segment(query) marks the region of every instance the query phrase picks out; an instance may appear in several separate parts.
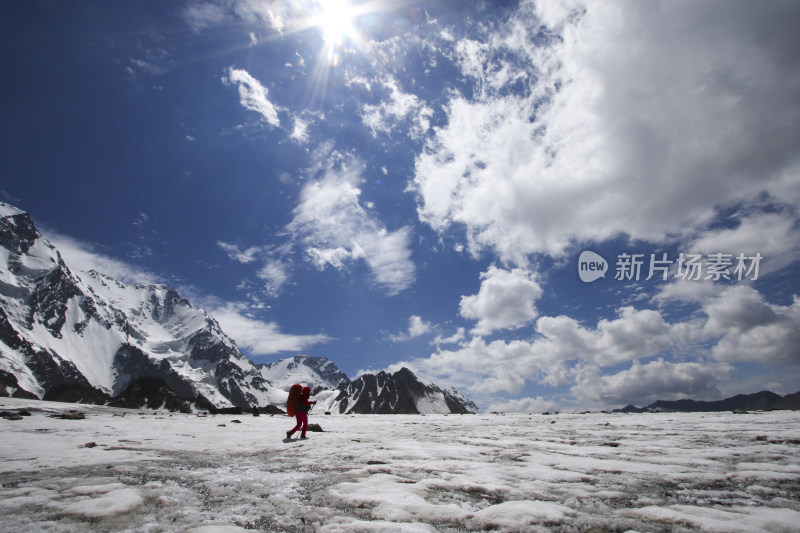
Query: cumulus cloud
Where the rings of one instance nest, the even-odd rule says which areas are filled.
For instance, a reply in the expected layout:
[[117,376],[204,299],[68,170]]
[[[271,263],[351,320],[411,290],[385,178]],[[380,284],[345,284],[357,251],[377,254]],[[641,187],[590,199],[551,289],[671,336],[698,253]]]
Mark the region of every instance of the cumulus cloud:
[[423,320],[420,316],[412,315],[408,321],[408,327],[407,331],[399,334],[391,335],[387,338],[394,342],[400,342],[410,340],[421,336],[428,333],[432,330],[432,324]]
[[755,213],[742,216],[735,227],[714,229],[701,234],[686,248],[703,254],[722,253],[731,254],[734,262],[739,254],[745,254],[748,258],[760,253],[763,259],[759,265],[759,276],[779,270],[800,259],[800,240],[799,221],[789,213],[781,212],[779,213]]
[[[798,56],[788,51],[798,49],[800,37],[788,21],[797,19],[800,6],[784,2],[765,7],[747,2],[661,3],[656,7],[623,0],[615,2],[569,3],[566,9],[554,3],[524,3],[506,26],[486,36],[485,44],[462,41],[456,45],[456,59],[464,75],[475,83],[473,95],[455,94],[446,105],[447,125],[438,129],[418,158],[410,187],[417,195],[420,220],[441,232],[463,223],[472,253],[490,249],[506,261],[525,264],[528,253],[561,254],[575,241],[602,240],[621,234],[656,242],[701,226],[714,216],[716,206],[752,200],[763,192],[795,205],[800,198],[797,185],[800,168],[800,109],[796,104],[800,81],[794,74],[800,66]],[[561,35],[542,48],[542,35]]]
[[575,319],[565,316],[543,317],[537,321],[536,330],[542,337],[533,342],[540,353],[547,353],[550,360],[581,359],[602,366],[608,366],[644,357],[652,357],[674,345],[680,338],[676,336],[678,332],[670,324],[666,322],[660,312],[653,310],[637,310],[629,305],[618,310],[618,317],[612,320],[601,319],[595,328],[587,328],[579,324]]
[[293,220],[286,226],[295,241],[303,248],[308,259],[320,269],[330,266],[340,270],[356,260],[363,260],[369,266],[376,284],[383,287],[391,296],[410,287],[415,277],[415,269],[411,258],[410,243],[411,229],[407,226],[391,232],[380,222],[377,216],[359,202],[360,191],[358,185],[364,165],[356,161],[352,161],[338,170],[328,168],[320,179],[307,184],[300,193],[300,200],[293,213]]
[[674,400],[686,398],[711,400],[721,398],[721,393],[717,386],[720,381],[729,378],[734,368],[724,363],[690,362],[670,362],[659,358],[648,363],[643,364],[635,360],[629,369],[610,375],[602,375],[595,369],[583,369],[572,391],[578,399],[588,404],[601,406],[630,404],[645,406],[657,400]]
[[720,338],[711,353],[714,358],[721,361],[763,363],[800,362],[800,298],[794,296],[792,304],[785,306],[769,304],[760,293],[747,286],[735,286],[727,289],[705,305],[704,310],[708,317],[702,332],[709,338]]
[[[587,327],[568,316],[542,316],[535,323],[536,336],[530,340],[486,342],[482,337],[475,337],[452,350],[438,350],[427,358],[415,359],[407,364],[429,375],[455,383],[457,387],[471,393],[490,394],[501,392],[518,393],[528,382],[557,387],[569,385],[576,399],[585,405],[604,406],[626,403],[646,404],[658,399],[689,397],[700,399],[719,398],[719,382],[732,377],[732,363],[754,363],[771,364],[800,362],[800,298],[795,297],[792,304],[784,306],[767,303],[760,293],[745,284],[721,288],[705,299],[695,316],[675,323],[666,322],[660,311],[628,307],[619,308],[617,318],[600,320],[594,328]],[[630,369],[607,375],[603,372],[630,362]],[[692,357],[695,361],[669,360]]]
[[466,329],[462,327],[458,327],[455,333],[447,337],[443,337],[442,335],[437,335],[431,344],[438,346],[445,344],[456,344],[461,342],[465,339],[466,335]]
[[494,412],[516,412],[520,413],[525,412],[530,413],[539,412],[556,411],[560,409],[556,401],[544,399],[540,396],[532,398],[528,397],[524,398],[518,398],[501,402],[495,401],[489,404],[487,411]]
[[[299,248],[304,257],[319,270],[331,267],[343,271],[356,262],[363,261],[369,269],[374,283],[385,290],[388,295],[395,295],[409,287],[415,281],[415,267],[411,257],[411,228],[403,227],[391,232],[387,229],[368,205],[361,205],[359,184],[365,166],[357,160],[345,161],[337,154],[330,158],[342,164],[335,169],[331,164],[321,164],[308,170],[312,174],[321,173],[323,177],[309,182],[302,188],[297,206],[293,209],[293,218],[286,226],[287,243],[282,246],[253,246],[245,248],[220,241],[218,245],[234,260],[244,264],[258,262],[262,264],[257,275],[266,282],[265,289],[270,296],[276,296],[290,279],[294,263],[290,256]],[[331,146],[321,146],[314,158],[322,159],[322,154],[330,155]]]
[[577,378],[576,369],[581,366],[601,369],[641,359],[656,357],[677,347],[691,345],[704,339],[700,333],[703,324],[688,323],[670,324],[656,310],[638,310],[631,307],[622,307],[614,320],[600,320],[594,328],[584,326],[574,319],[566,316],[540,317],[536,322],[536,335],[533,339],[512,341],[498,340],[488,342],[481,337],[474,337],[452,350],[439,349],[427,358],[418,358],[407,364],[427,374],[455,383],[459,389],[486,394],[505,392],[518,393],[527,382],[559,387],[574,384]]
[[673,338],[682,340],[685,345],[701,343],[709,343],[711,357],[717,361],[775,364],[786,362],[795,363],[800,361],[800,300],[796,294],[789,305],[780,305],[769,303],[762,294],[751,286],[743,284],[725,285],[687,281],[667,285],[654,299],[660,303],[685,302],[699,305],[699,310],[693,320],[673,325],[671,334]]
[[247,109],[259,113],[266,122],[275,127],[280,126],[280,120],[277,113],[278,109],[267,99],[268,90],[256,79],[245,70],[229,67],[222,81],[227,85],[237,85],[239,94],[241,105]]
[[536,379],[539,369],[550,367],[558,362],[549,359],[547,354],[536,353],[532,343],[525,341],[507,341],[499,340],[488,343],[481,337],[474,337],[453,350],[440,349],[429,357],[416,359],[403,363],[397,363],[420,371],[424,375],[435,376],[434,381],[440,380],[449,382],[459,389],[472,393],[491,394],[499,392],[518,393],[529,379]]
[[462,317],[479,321],[472,332],[477,335],[486,335],[497,329],[518,328],[535,319],[539,315],[534,305],[543,292],[534,275],[522,269],[505,270],[492,266],[481,276],[482,282],[478,295],[462,296],[460,303],[460,313]]

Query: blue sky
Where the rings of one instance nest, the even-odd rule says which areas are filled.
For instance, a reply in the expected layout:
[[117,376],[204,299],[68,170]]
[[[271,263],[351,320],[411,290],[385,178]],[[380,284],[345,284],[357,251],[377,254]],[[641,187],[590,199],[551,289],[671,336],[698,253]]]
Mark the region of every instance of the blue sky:
[[[614,407],[687,397],[709,399],[768,389],[784,394],[800,391],[800,240],[798,232],[800,196],[800,39],[795,31],[800,9],[794,2],[388,2],[241,0],[189,0],[181,2],[11,2],[0,21],[2,199],[28,211],[75,269],[95,268],[129,283],[166,282],[216,317],[245,353],[258,363],[302,353],[331,358],[347,374],[409,366],[428,380],[458,388],[485,408],[528,411]],[[605,277],[582,282],[577,258],[587,249],[606,261]],[[703,266],[699,279],[683,279],[678,264],[682,254]],[[617,268],[625,254],[641,254],[641,275]],[[646,280],[653,257],[668,269]],[[738,279],[734,270],[739,257],[750,272]],[[715,260],[729,278],[712,279]]]

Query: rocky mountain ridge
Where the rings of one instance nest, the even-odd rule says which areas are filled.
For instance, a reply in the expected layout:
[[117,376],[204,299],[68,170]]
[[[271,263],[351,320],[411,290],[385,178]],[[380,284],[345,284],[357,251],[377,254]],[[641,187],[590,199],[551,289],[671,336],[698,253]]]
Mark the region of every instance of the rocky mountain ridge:
[[327,410],[341,414],[463,414],[476,412],[477,408],[471,410],[460,401],[458,395],[440,388],[434,384],[421,379],[405,367],[394,373],[382,371],[377,374],[363,374],[359,378],[348,383],[340,384],[337,394],[328,396],[325,405]]
[[783,396],[770,391],[761,391],[753,394],[741,394],[725,399],[714,401],[698,401],[690,399],[684,399],[672,401],[659,400],[645,407],[641,408],[629,405],[611,412],[631,413],[652,412],[706,412],[772,410],[795,410],[800,409],[800,392]]
[[[98,272],[73,272],[56,249],[36,228],[30,214],[0,202],[0,395],[102,403],[120,402],[128,406],[159,405],[180,406],[194,405],[206,409],[263,409],[284,404],[289,386],[296,381],[312,386],[317,393],[340,396],[351,383],[348,377],[328,359],[303,355],[258,365],[242,354],[213,317],[181,297],[176,290],[165,285],[128,285]],[[406,412],[406,406],[419,400],[398,397],[388,403]],[[433,384],[413,383],[406,378],[404,391],[421,390]],[[457,409],[466,409],[456,400],[450,403]],[[359,400],[347,400],[348,405]]]

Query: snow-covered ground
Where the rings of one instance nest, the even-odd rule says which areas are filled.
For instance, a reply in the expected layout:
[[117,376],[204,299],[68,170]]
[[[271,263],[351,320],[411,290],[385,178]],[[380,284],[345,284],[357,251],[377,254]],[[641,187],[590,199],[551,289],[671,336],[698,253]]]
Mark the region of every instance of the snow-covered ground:
[[[596,528],[609,531],[798,531],[800,527],[800,412],[696,414],[476,415],[395,415],[325,416],[312,410],[311,423],[319,423],[325,432],[309,434],[309,440],[284,442],[285,431],[294,425],[286,416],[207,416],[132,411],[2,398],[0,410],[29,409],[33,415],[19,420],[0,419],[0,531],[232,532],[237,531],[586,531]],[[72,408],[87,414],[85,420],[63,420],[48,416]]]

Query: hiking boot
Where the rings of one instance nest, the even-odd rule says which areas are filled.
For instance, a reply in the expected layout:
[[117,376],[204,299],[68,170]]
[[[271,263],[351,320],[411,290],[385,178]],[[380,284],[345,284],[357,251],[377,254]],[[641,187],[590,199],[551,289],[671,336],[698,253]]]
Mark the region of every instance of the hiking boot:
[[289,439],[291,438],[292,433],[291,431],[287,431],[286,434],[286,438]]
[[309,437],[302,436],[301,435],[300,440],[307,440],[308,438]]

